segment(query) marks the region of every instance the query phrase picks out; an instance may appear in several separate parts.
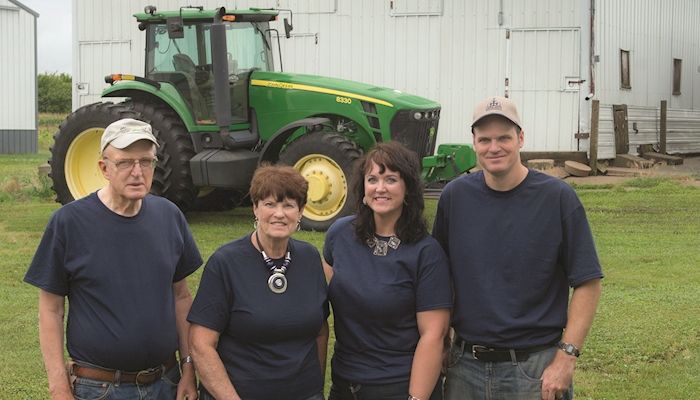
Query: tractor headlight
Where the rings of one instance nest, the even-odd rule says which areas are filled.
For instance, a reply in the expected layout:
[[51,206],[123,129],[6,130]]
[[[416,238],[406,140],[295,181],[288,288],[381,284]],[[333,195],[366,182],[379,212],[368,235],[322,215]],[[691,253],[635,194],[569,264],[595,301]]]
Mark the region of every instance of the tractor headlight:
[[423,118],[423,113],[418,111],[413,114],[414,119],[419,120]]

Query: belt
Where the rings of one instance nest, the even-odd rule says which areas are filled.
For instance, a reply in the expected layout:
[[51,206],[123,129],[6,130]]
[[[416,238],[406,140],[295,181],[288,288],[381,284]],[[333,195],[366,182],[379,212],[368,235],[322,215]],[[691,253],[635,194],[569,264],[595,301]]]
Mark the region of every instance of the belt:
[[168,360],[159,366],[135,372],[128,372],[117,370],[113,370],[83,365],[73,362],[71,363],[69,373],[77,377],[85,378],[104,382],[125,383],[133,383],[147,385],[155,382],[161,378],[164,372],[169,370],[177,364],[174,353]]
[[554,344],[550,344],[532,347],[525,349],[519,349],[497,348],[467,342],[457,336],[453,345],[461,347],[463,352],[466,349],[470,350],[474,359],[486,362],[513,362],[526,361],[531,354],[545,350],[554,346]]

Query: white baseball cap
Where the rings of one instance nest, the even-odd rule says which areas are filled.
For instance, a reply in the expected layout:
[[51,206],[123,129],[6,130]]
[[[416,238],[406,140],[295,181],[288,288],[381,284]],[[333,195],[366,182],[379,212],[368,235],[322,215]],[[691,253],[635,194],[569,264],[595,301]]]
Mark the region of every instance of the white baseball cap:
[[119,149],[123,149],[139,140],[148,140],[154,143],[157,147],[159,146],[157,140],[153,134],[151,125],[145,122],[130,118],[125,118],[114,122],[106,127],[101,138],[101,153],[109,145]]

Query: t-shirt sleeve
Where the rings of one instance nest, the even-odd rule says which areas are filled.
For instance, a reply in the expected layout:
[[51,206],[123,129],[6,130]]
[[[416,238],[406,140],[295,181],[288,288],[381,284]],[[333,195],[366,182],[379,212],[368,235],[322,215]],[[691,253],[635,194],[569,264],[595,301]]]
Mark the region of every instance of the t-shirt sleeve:
[[183,246],[182,253],[173,278],[173,282],[177,282],[185,278],[197,270],[202,264],[203,260],[195,242],[188,224],[183,215],[178,209],[177,211],[180,221],[179,225],[183,239]]
[[569,212],[562,220],[563,240],[561,255],[568,281],[571,287],[576,287],[590,280],[604,277],[598,257],[590,227],[583,207],[577,197],[574,199],[568,199],[569,203],[573,205],[573,211]]
[[37,287],[57,295],[64,296],[68,295],[69,291],[69,277],[64,264],[65,248],[65,244],[60,232],[60,219],[56,212],[51,218],[44,232],[43,236],[26,274],[25,273],[24,281]]
[[218,252],[212,255],[207,263],[203,272],[198,290],[187,318],[189,322],[206,327],[221,333],[226,329],[229,321],[230,309],[233,302],[234,296],[233,290],[222,273],[223,267],[225,266]]
[[430,240],[429,245],[424,248],[419,258],[419,263],[417,276],[416,297],[416,312],[438,309],[452,308],[453,298],[453,293],[451,285],[448,262],[446,257],[443,251],[437,242]]

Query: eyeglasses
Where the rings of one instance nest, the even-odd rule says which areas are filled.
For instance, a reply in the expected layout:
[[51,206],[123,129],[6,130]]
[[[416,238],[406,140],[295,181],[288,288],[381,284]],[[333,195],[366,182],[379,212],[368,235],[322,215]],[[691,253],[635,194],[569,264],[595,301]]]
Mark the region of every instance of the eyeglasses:
[[151,158],[137,159],[131,159],[117,160],[113,161],[107,158],[103,158],[104,160],[112,162],[118,170],[124,171],[128,170],[132,170],[137,163],[142,170],[150,170],[156,167],[157,162],[157,158],[149,159]]

